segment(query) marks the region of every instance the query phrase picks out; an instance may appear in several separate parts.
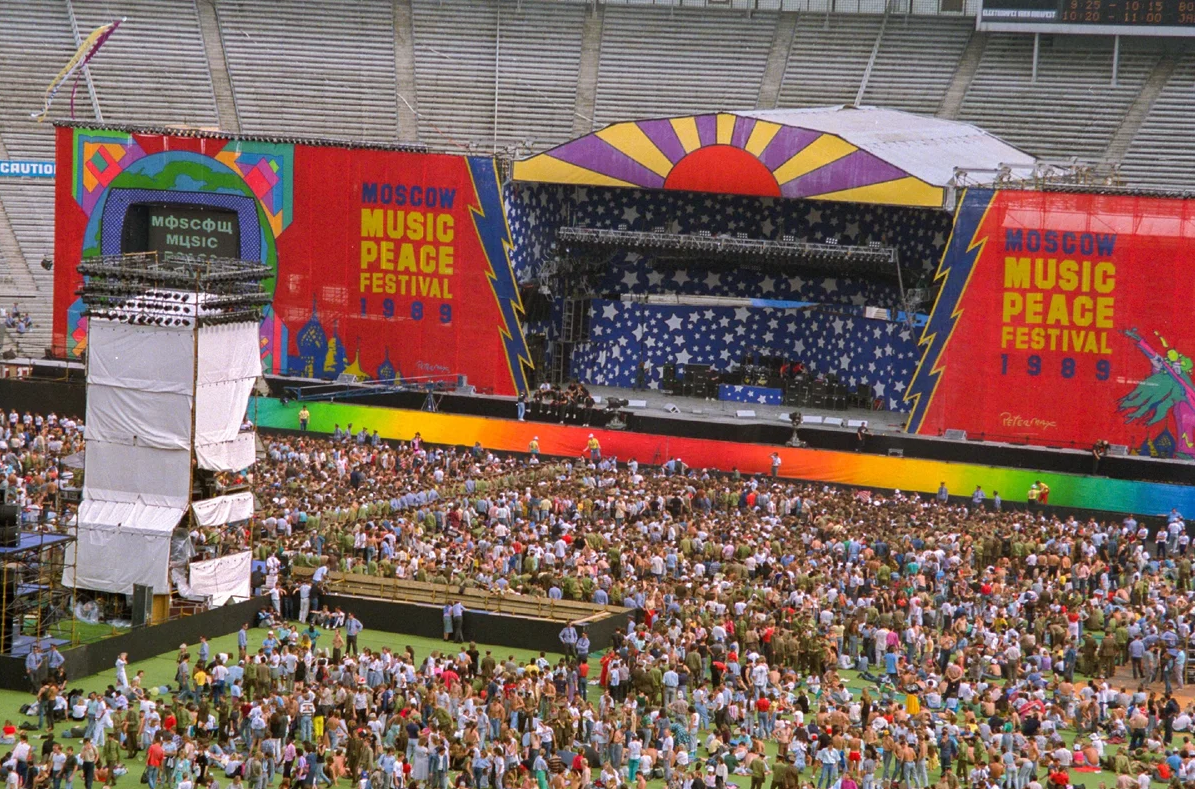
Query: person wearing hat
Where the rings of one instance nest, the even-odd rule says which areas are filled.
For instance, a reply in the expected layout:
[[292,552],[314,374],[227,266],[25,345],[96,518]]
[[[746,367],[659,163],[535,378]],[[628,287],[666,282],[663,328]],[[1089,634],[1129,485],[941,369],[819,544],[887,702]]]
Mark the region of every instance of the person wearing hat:
[[587,450],[591,462],[596,463],[600,462],[601,456],[600,442],[596,438],[594,434],[590,433],[588,437],[587,446]]
[[528,449],[528,453],[531,455],[532,459],[538,460],[540,449],[538,436],[533,436],[533,439],[529,442]]

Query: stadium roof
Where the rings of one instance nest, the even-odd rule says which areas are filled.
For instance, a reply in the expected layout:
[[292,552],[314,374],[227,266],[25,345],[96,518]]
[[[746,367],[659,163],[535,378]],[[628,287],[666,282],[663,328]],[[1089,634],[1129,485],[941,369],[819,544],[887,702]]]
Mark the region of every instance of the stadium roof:
[[975,172],[1032,169],[1035,158],[972,125],[881,108],[836,106],[819,108],[716,113],[616,123],[513,164],[513,180],[518,181],[692,191],[772,197],[806,198],[933,208],[947,207],[956,167]]

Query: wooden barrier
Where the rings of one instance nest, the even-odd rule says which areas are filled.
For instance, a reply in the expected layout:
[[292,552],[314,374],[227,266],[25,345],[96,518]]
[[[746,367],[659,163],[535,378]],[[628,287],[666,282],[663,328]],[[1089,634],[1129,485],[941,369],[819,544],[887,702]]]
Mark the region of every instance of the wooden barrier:
[[[470,610],[564,622],[571,621],[596,621],[613,614],[625,614],[629,611],[625,607],[518,594],[501,594],[482,589],[352,573],[330,572],[325,581],[327,591],[332,594],[425,605],[441,606],[459,600]],[[314,573],[314,567],[292,567],[292,574],[298,578],[310,578]]]

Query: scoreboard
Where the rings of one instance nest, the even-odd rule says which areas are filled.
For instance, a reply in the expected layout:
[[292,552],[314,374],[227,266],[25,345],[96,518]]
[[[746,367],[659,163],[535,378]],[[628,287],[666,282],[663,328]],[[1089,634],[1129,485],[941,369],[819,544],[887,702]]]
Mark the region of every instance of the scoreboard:
[[1068,33],[1176,36],[1195,36],[1195,0],[982,0],[978,23],[979,30]]

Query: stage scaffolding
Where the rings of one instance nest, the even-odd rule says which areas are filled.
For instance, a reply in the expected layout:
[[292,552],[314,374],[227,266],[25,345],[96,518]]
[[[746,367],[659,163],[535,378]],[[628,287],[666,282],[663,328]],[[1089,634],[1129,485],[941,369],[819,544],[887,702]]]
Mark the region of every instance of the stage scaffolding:
[[[75,590],[62,583],[63,571],[69,561],[66,548],[77,539],[75,534],[43,531],[19,531],[16,546],[0,547],[0,609],[3,613],[0,623],[0,654],[19,656],[27,654],[35,640],[48,650],[48,643],[67,644],[76,642],[73,608]],[[54,624],[69,618],[72,623],[70,638],[51,638],[50,631]]]

